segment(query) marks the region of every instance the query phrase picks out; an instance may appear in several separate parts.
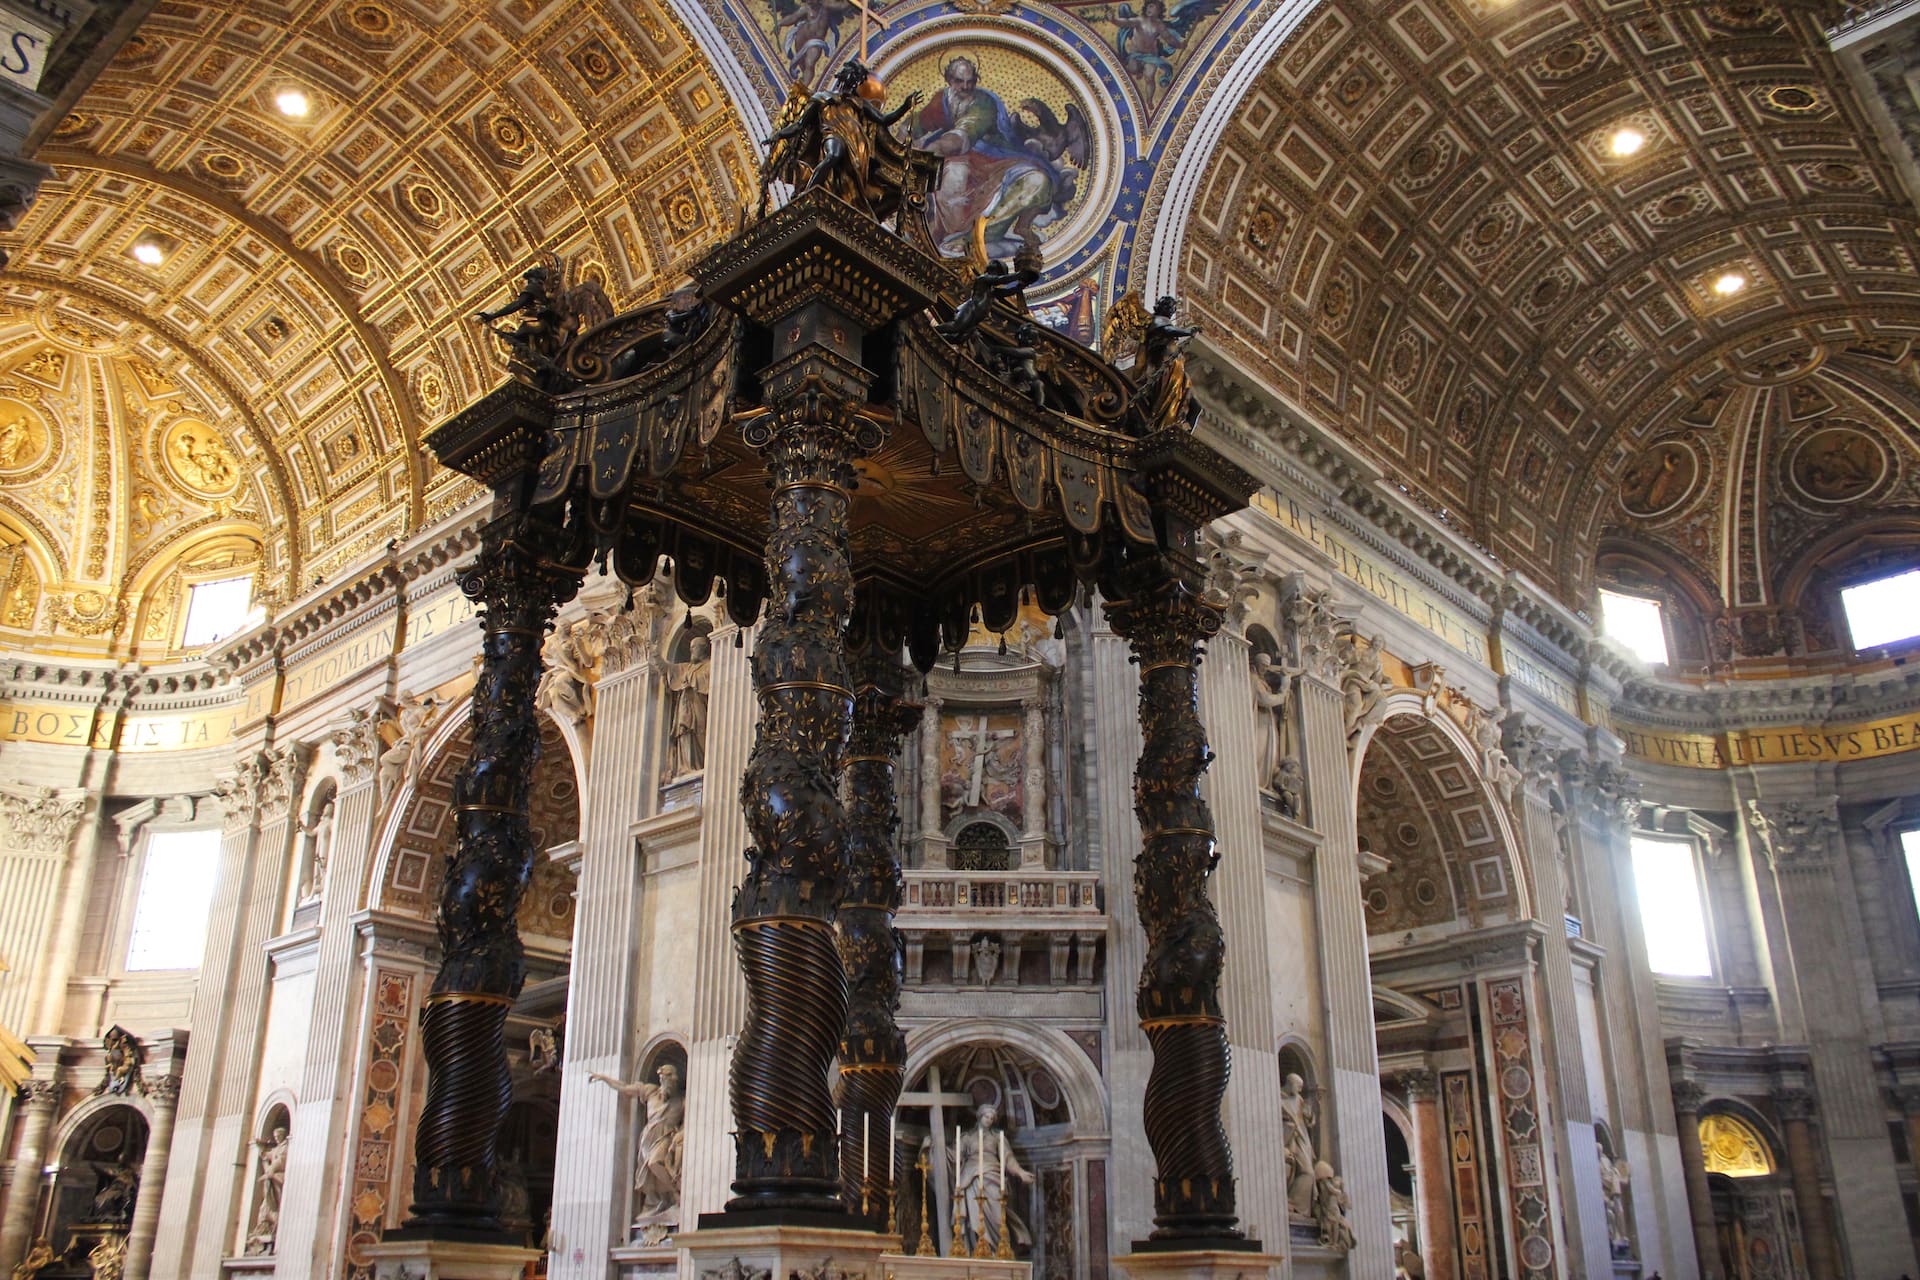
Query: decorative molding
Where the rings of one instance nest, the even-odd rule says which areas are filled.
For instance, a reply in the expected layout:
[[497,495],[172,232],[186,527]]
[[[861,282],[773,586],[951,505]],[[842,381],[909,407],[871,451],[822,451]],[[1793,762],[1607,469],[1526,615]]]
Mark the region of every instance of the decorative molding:
[[1772,1096],[1776,1109],[1784,1121],[1809,1121],[1817,1110],[1815,1094],[1810,1090],[1792,1087],[1775,1090]]
[[59,853],[65,851],[88,806],[89,794],[83,790],[59,789],[45,786],[33,789],[7,787],[0,790],[0,815],[6,819],[18,847],[38,853]]
[[359,786],[372,780],[383,745],[379,735],[379,726],[389,709],[382,705],[371,711],[360,708],[351,709],[329,729],[329,737],[334,747],[336,762],[344,787]]
[[297,742],[268,750],[262,757],[265,767],[259,776],[258,807],[263,824],[284,820],[299,797],[315,749],[309,744]]
[[1671,1090],[1676,1114],[1697,1116],[1704,1104],[1706,1096],[1706,1090],[1699,1082],[1684,1078],[1676,1078],[1671,1081]]
[[218,779],[212,797],[220,806],[225,816],[225,827],[229,832],[243,829],[252,822],[259,800],[264,758],[259,752],[247,752],[237,758],[234,770]]
[[1749,824],[1774,871],[1823,870],[1833,859],[1833,840],[1840,833],[1836,799],[1788,801],[1768,804],[1751,798],[1746,803]]

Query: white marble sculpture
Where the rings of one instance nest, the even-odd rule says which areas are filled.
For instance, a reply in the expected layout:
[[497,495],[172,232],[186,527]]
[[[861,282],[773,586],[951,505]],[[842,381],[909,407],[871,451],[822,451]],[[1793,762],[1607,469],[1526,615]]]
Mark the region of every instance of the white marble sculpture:
[[1283,1082],[1281,1099],[1286,1173],[1286,1189],[1290,1218],[1306,1221],[1313,1217],[1316,1166],[1318,1162],[1313,1135],[1315,1116],[1312,1100],[1306,1094],[1302,1077],[1297,1074],[1288,1074]]
[[1010,1243],[1019,1248],[1031,1247],[1032,1235],[1011,1198],[1003,1199],[1007,1176],[1031,1185],[1034,1176],[1020,1163],[1003,1130],[997,1129],[998,1107],[988,1102],[977,1109],[974,1126],[960,1130],[948,1160],[954,1163],[953,1194],[961,1198],[961,1216],[970,1245],[984,1238],[989,1249],[997,1248],[1004,1230],[1011,1232]]
[[708,704],[711,675],[710,642],[705,633],[696,633],[690,638],[687,662],[663,664],[667,688],[673,695],[670,735],[664,779],[669,781],[704,770]]
[[639,1100],[646,1106],[646,1118],[638,1139],[634,1170],[634,1229],[644,1237],[650,1232],[664,1239],[665,1229],[678,1224],[684,1151],[685,1095],[677,1066],[664,1062],[656,1070],[654,1083],[624,1081],[599,1073],[590,1073],[589,1078],[610,1085],[620,1096]]

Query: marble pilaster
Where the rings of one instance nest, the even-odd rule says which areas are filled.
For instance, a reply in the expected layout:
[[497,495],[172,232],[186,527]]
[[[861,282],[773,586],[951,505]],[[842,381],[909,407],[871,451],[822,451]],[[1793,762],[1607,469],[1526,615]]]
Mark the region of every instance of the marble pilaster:
[[946,867],[945,838],[941,827],[940,778],[941,712],[942,700],[929,693],[925,698],[923,715],[919,732],[920,835],[922,846],[921,863],[928,867]]
[[1805,1090],[1789,1089],[1776,1092],[1775,1101],[1787,1150],[1790,1179],[1798,1212],[1809,1280],[1840,1280],[1842,1272],[1817,1149],[1811,1126],[1815,1105],[1813,1094]]
[[1399,1077],[1407,1095],[1412,1128],[1413,1159],[1418,1173],[1417,1194],[1420,1249],[1427,1280],[1455,1280],[1456,1245],[1451,1200],[1451,1166],[1445,1125],[1440,1113],[1436,1078],[1430,1070],[1421,1069],[1404,1073]]
[[569,978],[567,1024],[552,1205],[549,1274],[557,1280],[606,1276],[610,1249],[626,1243],[632,1142],[637,1126],[632,1107],[610,1088],[588,1079],[595,1072],[623,1080],[634,1079],[638,1070],[632,1033],[637,982],[641,871],[631,827],[648,810],[659,741],[660,682],[655,668],[645,662],[607,673],[595,684],[592,739],[582,825],[577,917]]
[[723,627],[713,634],[707,749],[699,859],[698,917],[693,922],[696,978],[688,1065],[685,1158],[681,1192],[683,1222],[693,1223],[702,1212],[719,1212],[727,1199],[733,1171],[732,1117],[727,1099],[731,1046],[745,1016],[746,988],[734,956],[728,916],[732,897],[748,866],[742,856],[749,839],[739,798],[739,783],[751,749],[758,709],[749,671],[753,634]]
[[352,921],[369,871],[379,814],[376,774],[378,714],[356,709],[330,726],[337,781],[333,836],[322,893],[315,981],[298,1096],[291,1108],[285,1203],[315,1205],[313,1214],[287,1214],[281,1219],[276,1244],[276,1276],[286,1280],[333,1276],[342,1243],[341,1162],[347,1109],[338,1104],[338,1082],[351,1076],[350,1052],[364,971],[354,959],[358,942]]
[[89,802],[87,790],[43,787],[0,790],[0,913],[0,937],[5,937],[15,970],[0,976],[0,1024],[22,1034],[60,1034],[66,990],[80,943],[85,904],[93,885],[99,806]]
[[27,1081],[20,1091],[21,1104],[16,1112],[17,1137],[4,1207],[0,1212],[0,1267],[11,1268],[23,1258],[34,1230],[47,1152],[47,1138],[59,1108],[62,1093],[61,1072],[57,1057],[49,1056],[48,1071]]
[[1600,1175],[1599,1156],[1573,974],[1572,957],[1562,915],[1571,897],[1557,849],[1557,839],[1544,779],[1536,774],[1529,776],[1514,796],[1514,809],[1533,878],[1536,915],[1546,927],[1541,946],[1542,1030],[1552,1049],[1544,1076],[1544,1126],[1561,1156],[1551,1163],[1559,1173],[1550,1200],[1556,1200],[1569,1259],[1595,1277],[1609,1274],[1613,1265]]
[[1393,1274],[1383,1112],[1381,1106],[1354,791],[1343,704],[1338,686],[1312,667],[1295,683],[1301,705],[1301,747],[1311,814],[1323,840],[1315,865],[1315,910],[1321,953],[1327,1033],[1328,1097],[1331,1104],[1322,1114],[1322,1144],[1338,1153],[1336,1168],[1344,1177],[1357,1241],[1349,1259],[1349,1274],[1358,1278]]
[[1135,1004],[1135,985],[1144,959],[1145,939],[1134,902],[1132,870],[1141,844],[1126,773],[1139,757],[1142,739],[1137,722],[1138,676],[1126,641],[1113,632],[1103,616],[1095,610],[1090,643],[1093,703],[1090,715],[1093,737],[1089,763],[1092,861],[1101,874],[1108,917],[1105,972],[1106,1008],[1116,1011],[1107,1026],[1107,1081],[1110,1101],[1112,1145],[1111,1176],[1108,1188],[1108,1234],[1115,1241],[1146,1239],[1153,1226],[1152,1173],[1156,1165],[1145,1134],[1143,1100],[1152,1062],[1148,1041],[1131,1014]]
[[153,1253],[172,1147],[172,1138],[181,1079],[169,1071],[147,1076],[146,1095],[151,1106],[150,1128],[140,1175],[141,1194],[137,1199],[129,1227],[124,1280],[147,1280],[153,1271]]
[[1205,780],[1206,795],[1213,814],[1220,857],[1213,890],[1227,944],[1221,998],[1235,1067],[1229,1081],[1225,1117],[1235,1161],[1243,1229],[1278,1254],[1288,1248],[1284,1143],[1276,1073],[1273,983],[1300,980],[1299,976],[1273,972],[1269,957],[1263,833],[1249,648],[1243,636],[1225,630],[1211,641],[1200,669],[1200,707],[1216,759]]
[[[1866,999],[1852,965],[1834,963],[1834,939],[1865,937],[1859,909],[1859,893],[1834,799],[1814,800],[1747,800],[1744,816],[1754,857],[1753,870],[1777,891],[1784,944],[1772,954],[1783,982],[1797,990],[1821,1118],[1819,1135],[1833,1170],[1846,1172],[1838,1186],[1841,1218],[1850,1223],[1899,1222],[1904,1216],[1897,1174],[1885,1130],[1885,1105],[1874,1062],[1869,1030],[1879,1010]],[[1901,1232],[1865,1230],[1848,1233],[1850,1270],[1863,1275],[1912,1273],[1919,1264],[1911,1237]],[[1808,1207],[1802,1206],[1803,1226],[1813,1219]]]

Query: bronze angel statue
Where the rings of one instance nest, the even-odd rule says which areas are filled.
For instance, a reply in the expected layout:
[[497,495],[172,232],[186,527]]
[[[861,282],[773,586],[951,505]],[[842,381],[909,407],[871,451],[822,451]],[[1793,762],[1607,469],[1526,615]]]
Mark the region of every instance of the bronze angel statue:
[[[501,306],[474,314],[472,319],[500,338],[510,350],[510,370],[517,377],[549,387],[559,378],[560,356],[576,336],[613,317],[613,307],[598,279],[588,278],[565,287],[562,264],[549,254],[549,260],[534,264],[524,273],[519,293]],[[502,321],[518,317],[513,327],[503,327]]]

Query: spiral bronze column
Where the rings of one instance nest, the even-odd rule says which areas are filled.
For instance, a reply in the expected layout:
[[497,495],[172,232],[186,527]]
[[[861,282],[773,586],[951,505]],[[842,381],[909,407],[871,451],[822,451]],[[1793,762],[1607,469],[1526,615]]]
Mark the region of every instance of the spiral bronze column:
[[1224,936],[1206,885],[1218,858],[1211,813],[1201,791],[1201,778],[1212,759],[1198,707],[1198,669],[1206,640],[1221,626],[1221,612],[1175,574],[1152,564],[1121,579],[1124,596],[1104,606],[1114,630],[1126,638],[1140,668],[1138,714],[1144,741],[1135,772],[1135,811],[1143,837],[1134,875],[1137,912],[1147,936],[1146,957],[1137,990],[1137,1012],[1154,1057],[1144,1101],[1144,1122],[1155,1159],[1155,1228],[1147,1245],[1163,1248],[1248,1247],[1237,1225],[1231,1151],[1220,1113],[1229,1074],[1229,1049],[1219,990],[1225,952]]
[[853,660],[854,694],[850,752],[847,761],[847,888],[837,916],[838,947],[849,985],[849,1007],[839,1049],[840,1179],[846,1207],[876,1230],[884,1229],[893,1193],[891,1125],[903,1082],[906,1042],[896,1020],[903,978],[904,941],[892,923],[904,896],[904,880],[896,841],[899,822],[894,768],[903,738],[918,723],[922,708],[906,699],[907,671],[895,656],[871,646],[859,652]]
[[441,892],[438,923],[442,963],[420,1018],[429,1085],[417,1131],[413,1203],[405,1228],[436,1237],[500,1232],[493,1194],[496,1140],[512,1095],[503,1035],[505,1019],[525,980],[524,955],[516,920],[535,857],[529,819],[530,783],[541,745],[535,690],[542,671],[540,644],[557,608],[579,588],[580,572],[546,560],[540,544],[559,545],[560,535],[521,516],[508,516],[485,528],[481,553],[461,572],[460,587],[484,611],[482,661],[471,703],[472,749],[454,784],[455,846]]
[[847,990],[833,925],[845,882],[845,816],[836,789],[849,733],[851,701],[844,637],[852,606],[847,519],[856,435],[852,402],[810,393],[749,424],[743,433],[765,459],[773,489],[767,564],[772,591],[754,646],[753,677],[761,714],[739,795],[754,845],[745,852],[751,867],[732,904],[732,930],[748,993],[747,1021],[735,1047],[729,1088],[736,1129],[736,1174],[729,1212],[842,1213],[830,1069],[845,1021]]

